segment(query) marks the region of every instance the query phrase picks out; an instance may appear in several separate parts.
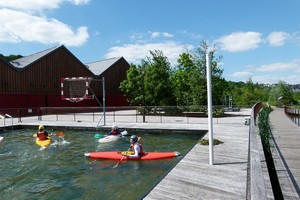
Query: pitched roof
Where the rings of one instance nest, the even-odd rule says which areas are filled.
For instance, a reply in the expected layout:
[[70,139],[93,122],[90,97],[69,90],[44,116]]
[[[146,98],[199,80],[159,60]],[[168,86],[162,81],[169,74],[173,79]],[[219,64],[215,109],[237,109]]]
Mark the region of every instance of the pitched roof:
[[95,75],[99,75],[103,73],[105,71],[115,63],[123,57],[115,57],[113,58],[107,59],[93,62],[89,63],[87,63],[85,64],[89,70],[95,74]]
[[25,67],[30,64],[38,60],[44,56],[62,46],[57,46],[59,47],[53,47],[49,49],[39,52],[36,53],[28,56],[25,56],[21,58],[11,61],[10,64],[11,64],[15,67],[20,69]]

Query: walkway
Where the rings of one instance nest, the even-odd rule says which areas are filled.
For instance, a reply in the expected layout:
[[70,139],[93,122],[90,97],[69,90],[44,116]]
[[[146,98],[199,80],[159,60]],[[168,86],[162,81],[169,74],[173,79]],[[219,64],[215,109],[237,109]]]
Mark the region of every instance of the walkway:
[[271,153],[273,153],[273,158],[275,161],[276,169],[284,199],[299,199],[300,191],[299,187],[300,181],[300,128],[289,119],[284,113],[284,109],[278,108],[273,108],[274,109],[270,114],[270,118],[271,128],[274,140],[275,150]]

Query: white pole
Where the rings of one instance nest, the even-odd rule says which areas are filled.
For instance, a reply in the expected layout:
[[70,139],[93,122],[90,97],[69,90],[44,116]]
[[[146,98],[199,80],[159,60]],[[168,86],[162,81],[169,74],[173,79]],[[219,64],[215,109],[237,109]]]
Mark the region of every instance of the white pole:
[[212,92],[211,69],[210,52],[209,50],[206,54],[206,64],[207,82],[207,93],[208,111],[208,119],[209,137],[209,164],[212,165],[214,164],[213,144],[213,129],[212,110]]
[[105,79],[103,75],[102,80],[103,85],[102,83],[103,87],[103,109],[104,123],[104,127],[106,124],[106,104],[105,100],[106,102],[105,97]]

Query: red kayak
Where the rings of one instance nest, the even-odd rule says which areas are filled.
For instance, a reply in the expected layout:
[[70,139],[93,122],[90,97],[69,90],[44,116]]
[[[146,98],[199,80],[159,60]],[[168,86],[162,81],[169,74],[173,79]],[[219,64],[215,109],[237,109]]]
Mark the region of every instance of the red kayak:
[[153,160],[164,159],[173,158],[180,155],[180,153],[178,152],[146,152],[145,155],[139,158],[130,158],[126,156],[122,157],[124,156],[122,155],[131,154],[134,152],[91,152],[89,153],[85,153],[85,156],[90,158],[99,159],[100,159],[120,160],[123,157],[123,160]]

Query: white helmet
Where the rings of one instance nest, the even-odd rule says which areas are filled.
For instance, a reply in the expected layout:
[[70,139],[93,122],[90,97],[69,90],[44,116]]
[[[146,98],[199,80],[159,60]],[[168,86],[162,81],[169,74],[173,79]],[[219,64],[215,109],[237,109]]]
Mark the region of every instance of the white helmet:
[[115,130],[119,128],[115,125],[112,125],[112,130]]

